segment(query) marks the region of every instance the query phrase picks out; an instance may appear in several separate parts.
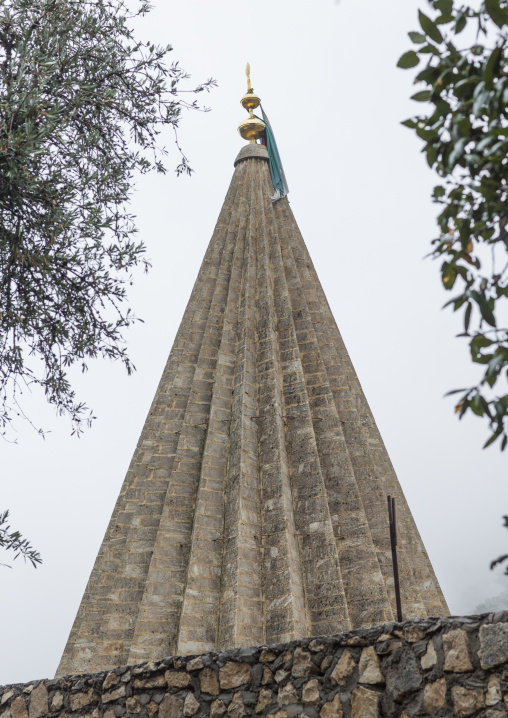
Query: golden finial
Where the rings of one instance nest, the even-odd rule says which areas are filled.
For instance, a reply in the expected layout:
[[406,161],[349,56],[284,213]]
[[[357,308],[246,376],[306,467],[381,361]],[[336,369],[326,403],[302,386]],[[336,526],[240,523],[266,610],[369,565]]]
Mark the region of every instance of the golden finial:
[[249,140],[250,143],[255,144],[255,141],[261,137],[265,130],[265,124],[260,120],[254,117],[253,112],[260,104],[260,98],[254,92],[251,86],[250,73],[250,63],[247,63],[246,68],[247,84],[248,88],[246,93],[241,100],[241,104],[249,113],[249,118],[240,123],[238,130],[243,138]]

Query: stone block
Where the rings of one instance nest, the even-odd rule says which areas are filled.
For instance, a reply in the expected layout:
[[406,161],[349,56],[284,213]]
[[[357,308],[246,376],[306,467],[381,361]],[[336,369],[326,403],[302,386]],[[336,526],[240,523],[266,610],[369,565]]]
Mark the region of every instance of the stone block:
[[200,672],[199,676],[201,691],[208,694],[217,696],[219,693],[219,683],[217,675],[213,669],[209,668],[205,668]]
[[40,718],[49,712],[48,699],[48,693],[46,687],[42,681],[32,692],[30,697],[29,714],[29,718]]
[[303,687],[302,692],[302,702],[305,704],[319,704],[320,702],[319,684],[317,679],[312,679],[306,683]]
[[378,657],[373,646],[368,646],[363,649],[361,655],[359,665],[359,683],[370,685],[385,685],[385,679],[381,670]]
[[126,709],[128,713],[136,714],[140,712],[141,708],[141,702],[139,696],[133,696],[126,699]]
[[403,632],[403,636],[406,641],[410,643],[415,643],[425,638],[425,631],[419,627],[414,625],[405,627]]
[[28,718],[28,713],[26,707],[25,701],[24,701],[23,697],[19,696],[11,703],[10,710],[12,718]]
[[166,694],[159,706],[159,718],[180,718],[183,714],[183,700],[177,696],[168,694]]
[[120,676],[114,673],[115,672],[111,672],[107,674],[106,678],[105,678],[102,686],[103,690],[108,690],[112,687],[116,685],[117,685],[120,680]]
[[184,701],[183,710],[183,714],[186,718],[190,718],[196,714],[200,709],[200,705],[192,692],[188,692],[185,697]]
[[[90,705],[90,693],[79,692],[70,695],[69,700],[69,704],[71,711],[76,711],[81,710],[86,706]],[[109,702],[103,700],[105,702]]]
[[437,662],[437,656],[432,639],[428,643],[427,649],[425,653],[421,658],[421,665],[424,670],[429,670],[435,666]]
[[464,718],[472,714],[476,711],[484,707],[485,703],[483,691],[479,690],[470,690],[458,685],[453,685],[451,691],[455,716],[459,718]]
[[489,678],[486,696],[486,705],[491,706],[495,705],[502,700],[501,683],[496,675],[491,675]]
[[171,687],[183,688],[188,686],[191,679],[187,672],[179,671],[167,670],[164,675],[167,685]]
[[481,626],[479,631],[480,649],[478,653],[480,658],[481,667],[484,669],[489,669],[500,665],[508,660],[508,623],[497,623],[495,624],[486,624]]
[[246,714],[245,706],[244,705],[241,692],[236,692],[233,697],[229,705],[227,710],[228,718],[243,718]]
[[271,703],[273,699],[273,695],[271,689],[261,689],[256,706],[255,711],[258,714],[263,713],[266,707]]
[[339,659],[330,676],[331,680],[337,684],[344,686],[355,667],[356,663],[348,649],[345,649]]
[[299,702],[298,696],[295,688],[291,683],[287,683],[284,687],[279,688],[277,700],[279,706],[284,707],[291,704],[295,704]]
[[310,653],[297,646],[294,652],[293,659],[293,664],[291,674],[293,678],[302,678],[315,674],[319,671],[313,662],[312,662]]
[[211,703],[210,710],[210,718],[222,718],[227,711],[226,706],[222,700],[218,699]]
[[351,718],[379,718],[379,697],[377,693],[373,691],[360,686],[353,691],[351,701]]
[[261,681],[261,685],[266,685],[272,682],[273,682],[273,675],[271,671],[267,666],[263,666],[263,671]]
[[226,690],[236,688],[242,685],[250,683],[251,677],[249,664],[242,662],[229,662],[220,668],[219,675],[220,685],[221,689]]
[[399,703],[407,696],[418,689],[422,683],[422,679],[414,653],[406,649],[400,656],[399,659],[391,664],[385,673],[387,689],[393,696],[394,700]]
[[102,702],[105,703],[114,701],[120,698],[125,696],[126,690],[125,685],[120,685],[112,691],[103,693],[102,698]]
[[449,672],[460,673],[473,671],[473,667],[469,656],[467,635],[465,631],[461,629],[456,629],[443,634],[444,666],[444,671]]
[[148,678],[144,679],[135,679],[133,684],[135,689],[146,689],[162,687],[166,687],[167,683],[166,679],[164,675],[160,674],[161,675],[152,676]]
[[52,695],[50,703],[50,708],[52,712],[60,711],[63,707],[64,703],[64,696],[59,690]]
[[426,713],[431,713],[445,707],[446,705],[446,689],[447,687],[445,678],[441,678],[434,682],[426,685],[424,689],[423,700],[423,708]]
[[271,650],[264,648],[261,651],[259,658],[259,662],[264,663],[270,663],[276,660],[277,656]]
[[321,707],[320,714],[321,718],[342,718],[343,714],[342,704],[340,698],[338,694],[336,694],[332,701],[327,702]]

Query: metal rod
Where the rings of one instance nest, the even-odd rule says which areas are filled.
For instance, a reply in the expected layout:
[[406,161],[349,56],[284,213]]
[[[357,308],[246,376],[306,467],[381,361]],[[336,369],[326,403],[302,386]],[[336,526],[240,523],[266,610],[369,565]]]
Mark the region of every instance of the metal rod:
[[392,558],[394,581],[395,596],[396,600],[397,619],[400,623],[403,620],[402,615],[400,589],[399,575],[397,553],[397,538],[396,519],[395,498],[388,495],[388,509]]

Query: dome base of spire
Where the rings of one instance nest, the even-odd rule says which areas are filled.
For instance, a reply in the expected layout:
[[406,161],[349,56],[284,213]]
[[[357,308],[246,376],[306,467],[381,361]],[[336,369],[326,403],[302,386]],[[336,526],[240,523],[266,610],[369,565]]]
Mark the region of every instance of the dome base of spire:
[[236,167],[238,163],[245,159],[254,158],[268,160],[268,152],[266,146],[258,144],[248,144],[243,146],[237,156],[234,162],[234,166]]

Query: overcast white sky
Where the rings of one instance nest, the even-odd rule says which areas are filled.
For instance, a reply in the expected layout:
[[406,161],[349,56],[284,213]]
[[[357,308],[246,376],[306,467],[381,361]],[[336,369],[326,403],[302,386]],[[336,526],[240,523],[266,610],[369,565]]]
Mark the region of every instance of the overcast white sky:
[[192,179],[156,176],[139,180],[132,205],[153,266],[149,277],[140,276],[130,298],[134,311],[145,320],[128,334],[130,353],[139,371],[129,379],[121,367],[98,361],[86,376],[76,375],[76,387],[98,416],[94,427],[80,440],[70,437],[70,424],[46,411],[40,397],[32,397],[31,414],[52,432],[43,442],[26,426],[19,427],[18,444],[1,444],[1,508],[10,508],[13,525],[24,533],[42,553],[45,564],[36,570],[17,561],[12,570],[0,567],[0,684],[52,676],[59,660],[110,515],[231,178],[234,159],[243,142],[235,130],[245,113],[238,102],[245,90],[245,62],[251,61],[253,87],[261,97],[275,132],[290,188],[290,201],[453,614],[469,612],[485,598],[507,589],[508,579],[489,570],[489,561],[505,550],[508,536],[500,517],[508,511],[506,479],[508,457],[495,449],[481,450],[487,431],[479,420],[457,422],[445,391],[468,384],[475,376],[464,345],[454,337],[461,325],[442,305],[449,298],[439,286],[437,264],[423,259],[436,232],[436,210],[429,198],[434,179],[419,151],[419,142],[400,123],[419,108],[407,99],[412,92],[410,72],[395,69],[397,58],[410,45],[405,32],[416,28],[417,8],[424,0],[340,0],[259,0],[252,4],[241,0],[188,0],[181,2],[160,1],[141,25],[141,35],[161,43],[173,43],[175,57],[197,82],[213,75],[220,86],[204,99],[213,111],[183,117],[180,140],[196,172]]

